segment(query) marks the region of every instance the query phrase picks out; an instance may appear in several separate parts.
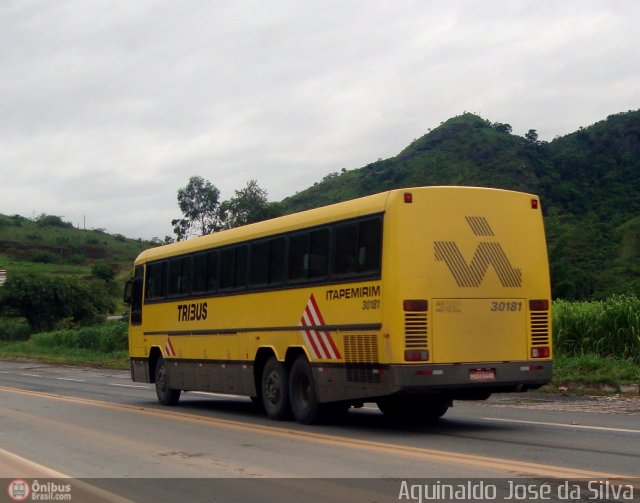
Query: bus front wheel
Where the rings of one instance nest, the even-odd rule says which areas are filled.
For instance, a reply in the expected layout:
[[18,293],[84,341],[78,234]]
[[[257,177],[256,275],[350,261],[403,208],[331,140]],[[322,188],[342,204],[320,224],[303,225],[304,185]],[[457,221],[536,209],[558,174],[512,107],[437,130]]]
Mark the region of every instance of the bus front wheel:
[[283,420],[288,418],[290,412],[289,397],[289,373],[284,363],[279,362],[275,357],[271,357],[266,363],[263,369],[261,383],[261,393],[263,406],[269,418],[276,420]]
[[156,394],[159,402],[163,405],[172,406],[177,404],[179,400],[181,391],[180,389],[174,389],[169,387],[168,368],[164,358],[160,357],[156,364],[155,381]]

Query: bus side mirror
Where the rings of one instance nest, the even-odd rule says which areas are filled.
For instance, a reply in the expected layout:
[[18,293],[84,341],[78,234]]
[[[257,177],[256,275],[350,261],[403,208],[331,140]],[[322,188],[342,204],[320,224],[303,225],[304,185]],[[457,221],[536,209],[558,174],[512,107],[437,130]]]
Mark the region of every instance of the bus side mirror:
[[125,304],[130,305],[132,300],[133,290],[133,280],[129,279],[125,284],[123,299]]

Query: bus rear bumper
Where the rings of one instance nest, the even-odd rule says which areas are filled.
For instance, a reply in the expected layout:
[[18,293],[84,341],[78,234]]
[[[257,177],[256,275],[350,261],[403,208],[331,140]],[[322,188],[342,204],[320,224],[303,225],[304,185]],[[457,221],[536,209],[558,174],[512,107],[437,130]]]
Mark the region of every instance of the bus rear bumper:
[[432,365],[390,365],[389,370],[392,386],[396,391],[430,391],[450,389],[469,389],[480,388],[494,392],[505,391],[523,391],[541,386],[550,382],[552,374],[552,361],[547,360],[543,361],[496,362]]
[[539,361],[491,362],[456,364],[411,364],[334,366],[314,364],[320,402],[372,399],[397,394],[432,394],[446,393],[455,399],[482,399],[493,393],[523,391],[537,388],[550,382],[552,373],[552,360]]

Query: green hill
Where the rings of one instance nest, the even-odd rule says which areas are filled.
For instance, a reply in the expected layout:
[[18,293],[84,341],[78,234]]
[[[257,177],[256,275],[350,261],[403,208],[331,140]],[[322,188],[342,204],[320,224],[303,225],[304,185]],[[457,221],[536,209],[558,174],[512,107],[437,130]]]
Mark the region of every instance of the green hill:
[[464,185],[493,187],[531,192],[541,196],[545,213],[553,284],[554,296],[571,299],[598,298],[614,293],[640,292],[640,110],[610,116],[605,120],[550,142],[538,142],[535,134],[520,137],[512,134],[509,124],[492,123],[475,115],[467,113],[449,120],[412,143],[395,157],[375,162],[359,169],[331,174],[313,186],[282,201],[285,211],[292,212],[395,188],[422,185]]
[[0,269],[6,269],[8,279],[29,276],[51,280],[53,285],[69,284],[76,285],[89,285],[96,281],[104,286],[100,287],[112,297],[109,302],[118,313],[125,309],[121,299],[123,282],[130,276],[133,261],[140,252],[152,243],[136,240],[128,239],[120,235],[111,235],[99,230],[80,230],[56,216],[42,215],[32,220],[17,215],[13,216],[0,215]]
[[0,268],[13,272],[38,272],[54,274],[89,275],[96,265],[106,266],[116,274],[129,274],[134,260],[138,253],[152,244],[144,241],[128,239],[120,235],[110,235],[101,230],[83,230],[75,228],[69,223],[56,216],[42,215],[32,220],[18,215],[12,216],[0,215]]

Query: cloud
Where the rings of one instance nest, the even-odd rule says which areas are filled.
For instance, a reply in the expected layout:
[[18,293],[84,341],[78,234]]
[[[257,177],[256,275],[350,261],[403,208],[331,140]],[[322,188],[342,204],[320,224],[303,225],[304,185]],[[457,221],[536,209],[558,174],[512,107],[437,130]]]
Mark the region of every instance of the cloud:
[[509,122],[517,135],[536,128],[542,139],[552,139],[615,113],[637,108],[640,60],[636,25],[640,4],[629,1],[506,2],[366,1],[346,2],[246,1],[128,2],[70,0],[57,2],[4,2],[0,8],[0,181],[3,191],[0,213],[31,215],[44,212],[133,237],[163,237],[171,232],[170,219],[179,216],[175,193],[195,174],[203,176],[220,188],[224,199],[255,177],[275,201],[307,187],[330,172],[360,167],[375,160],[395,155],[412,140],[452,116],[471,110],[493,121]]

